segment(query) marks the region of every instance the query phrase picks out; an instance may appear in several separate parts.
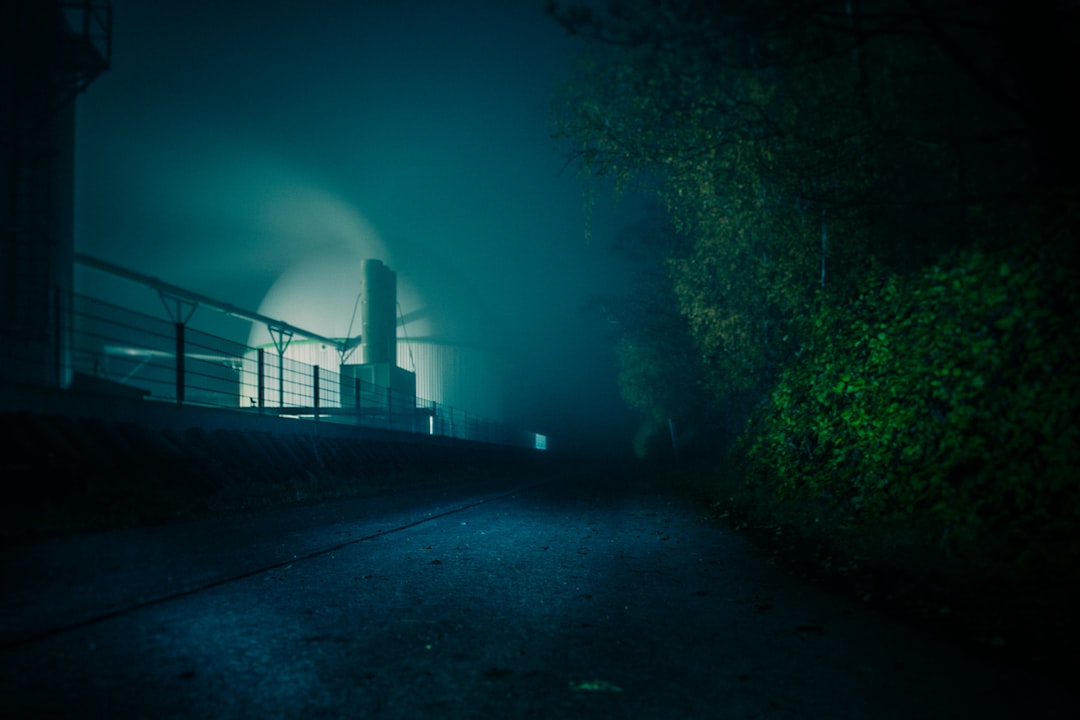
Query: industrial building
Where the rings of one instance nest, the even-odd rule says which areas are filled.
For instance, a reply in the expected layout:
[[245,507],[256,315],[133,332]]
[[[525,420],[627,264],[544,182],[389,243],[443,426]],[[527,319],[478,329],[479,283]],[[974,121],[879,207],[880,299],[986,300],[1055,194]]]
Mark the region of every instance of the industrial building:
[[[352,415],[351,422],[464,438],[504,442],[503,368],[491,348],[463,341],[443,326],[414,287],[369,252],[342,262],[286,273],[270,291],[257,312],[250,312],[128,269],[74,252],[75,98],[111,65],[112,6],[107,0],[14,0],[3,12],[3,96],[0,111],[0,382],[12,407],[24,389],[90,391],[128,399],[222,407],[283,415],[290,413],[334,420]],[[73,281],[76,263],[140,284],[159,294],[167,310],[164,319],[76,294]],[[202,333],[188,323],[199,306],[251,321],[251,331],[246,343]]]
[[112,13],[110,3],[103,0],[9,0],[2,11],[3,88],[0,109],[0,339],[0,379],[38,386],[66,388],[71,382],[71,308],[73,284],[74,228],[73,212],[75,113],[75,98],[110,66]]
[[[391,389],[395,395],[412,395],[422,407],[441,406],[500,423],[503,419],[503,370],[495,354],[488,348],[463,343],[440,332],[438,318],[425,306],[421,293],[403,281],[380,260],[360,257],[358,252],[312,258],[284,274],[267,294],[259,308],[260,315],[279,318],[333,342],[305,336],[284,336],[268,324],[253,324],[240,383],[246,394],[239,399],[242,406],[256,404],[257,351],[262,350],[266,387],[272,388],[262,401],[267,406],[310,406],[313,401],[311,383],[305,378],[290,378],[290,362],[319,368],[321,380],[320,407],[355,407],[355,379]],[[277,368],[285,366],[284,385]]]

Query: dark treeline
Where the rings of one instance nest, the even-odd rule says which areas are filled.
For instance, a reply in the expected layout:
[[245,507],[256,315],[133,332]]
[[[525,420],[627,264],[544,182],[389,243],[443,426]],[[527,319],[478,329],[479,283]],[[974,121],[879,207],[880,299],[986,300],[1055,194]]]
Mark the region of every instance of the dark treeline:
[[1078,302],[1075,268],[1080,120],[1067,79],[1080,62],[1080,7],[1075,3],[954,0],[626,0],[598,10],[549,2],[549,15],[588,42],[577,71],[556,104],[556,138],[588,175],[612,177],[617,187],[655,187],[664,211],[655,223],[629,229],[620,244],[639,269],[633,296],[607,301],[623,332],[618,345],[622,394],[646,422],[639,453],[672,457],[699,470],[718,497],[843,553],[853,562],[926,568],[1030,588],[1032,597],[1073,577],[1080,556]]

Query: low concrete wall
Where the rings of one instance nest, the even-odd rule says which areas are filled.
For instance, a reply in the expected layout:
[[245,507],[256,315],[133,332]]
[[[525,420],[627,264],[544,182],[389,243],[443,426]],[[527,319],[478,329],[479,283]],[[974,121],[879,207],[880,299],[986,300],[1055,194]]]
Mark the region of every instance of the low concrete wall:
[[92,393],[7,387],[0,392],[0,486],[5,504],[0,510],[0,536],[7,538],[60,534],[138,524],[150,524],[334,498],[452,484],[481,477],[512,478],[548,468],[555,456],[532,449],[333,423],[284,418],[243,411],[170,405]]
[[[463,446],[478,449],[508,447],[442,436],[382,429],[330,421],[299,420],[251,410],[177,405],[111,394],[76,390],[60,390],[21,385],[0,383],[0,413],[27,413],[37,415],[58,415],[79,419],[91,419],[115,423],[134,423],[148,428],[180,430],[199,428],[206,430],[242,430],[332,438],[370,439],[388,442],[398,442],[416,445]],[[529,448],[521,448],[529,453],[536,452]]]

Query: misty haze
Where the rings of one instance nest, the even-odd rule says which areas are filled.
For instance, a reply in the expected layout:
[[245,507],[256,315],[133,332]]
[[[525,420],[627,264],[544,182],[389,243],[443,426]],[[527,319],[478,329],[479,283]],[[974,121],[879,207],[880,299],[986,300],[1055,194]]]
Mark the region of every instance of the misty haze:
[[1060,78],[1078,62],[1080,11],[1073,2],[670,0],[263,1],[15,0],[3,16],[0,412],[5,500],[0,507],[0,681],[6,717],[677,718],[1075,717],[1080,551],[1080,295],[1076,281],[1078,111]]

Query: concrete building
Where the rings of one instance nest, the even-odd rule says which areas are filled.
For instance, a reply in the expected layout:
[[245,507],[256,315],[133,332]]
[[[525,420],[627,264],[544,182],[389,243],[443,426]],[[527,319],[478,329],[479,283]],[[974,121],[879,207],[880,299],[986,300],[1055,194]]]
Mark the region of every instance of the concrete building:
[[75,101],[78,94],[110,66],[111,6],[105,0],[9,0],[0,11],[3,56],[0,107],[0,348],[0,380],[64,389],[70,382],[71,310],[73,282],[74,222],[73,218]]
[[[392,390],[395,397],[412,396],[420,407],[441,406],[495,422],[504,421],[502,369],[495,355],[488,349],[462,343],[440,332],[439,313],[429,311],[419,291],[377,259],[361,258],[358,253],[334,253],[312,257],[283,274],[266,295],[257,312],[336,341],[332,344],[295,335],[285,339],[264,325],[253,325],[248,345],[264,352],[265,406],[312,406],[312,379],[295,373],[309,373],[312,366],[320,367],[320,407],[355,407],[354,379]],[[241,376],[241,406],[257,404],[257,359],[249,352]],[[286,371],[283,383],[278,368],[280,363]]]

